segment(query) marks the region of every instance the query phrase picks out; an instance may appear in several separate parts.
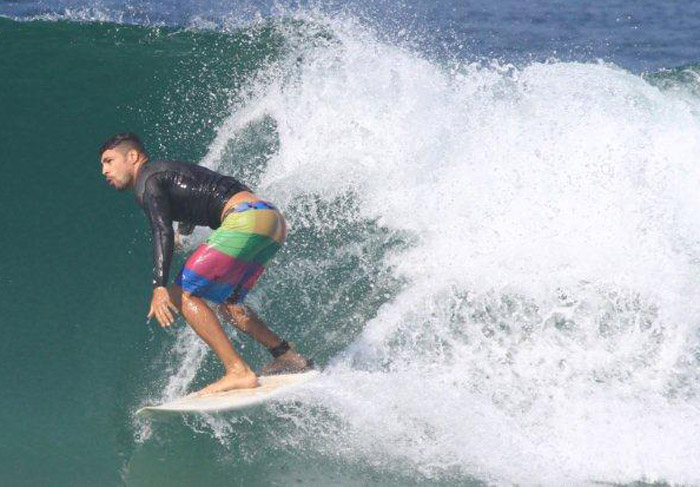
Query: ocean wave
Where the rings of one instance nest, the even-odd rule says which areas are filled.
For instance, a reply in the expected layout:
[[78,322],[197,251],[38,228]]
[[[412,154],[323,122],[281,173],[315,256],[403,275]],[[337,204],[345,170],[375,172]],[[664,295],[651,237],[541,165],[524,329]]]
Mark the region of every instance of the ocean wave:
[[[321,386],[301,398],[309,407],[295,410],[308,433],[295,440],[318,453],[379,469],[411,469],[421,479],[475,478],[495,484],[583,485],[593,481],[622,482],[663,480],[674,483],[699,483],[695,462],[699,432],[697,293],[700,231],[696,193],[700,177],[695,161],[700,155],[699,100],[609,64],[550,62],[519,67],[494,63],[437,63],[415,52],[378,41],[372,32],[349,19],[325,18],[323,42],[297,42],[300,30],[287,34],[290,50],[248,85],[248,95],[221,127],[202,164],[235,174],[250,170],[235,149],[245,139],[263,140],[257,189],[285,208],[293,225],[288,256],[270,288],[282,300],[291,296],[311,309],[306,331],[309,347],[322,354],[329,335],[345,346],[334,348]],[[333,298],[318,290],[344,267],[350,269],[342,282],[366,282],[360,291],[337,284]],[[309,235],[309,241],[294,243],[294,233]]]

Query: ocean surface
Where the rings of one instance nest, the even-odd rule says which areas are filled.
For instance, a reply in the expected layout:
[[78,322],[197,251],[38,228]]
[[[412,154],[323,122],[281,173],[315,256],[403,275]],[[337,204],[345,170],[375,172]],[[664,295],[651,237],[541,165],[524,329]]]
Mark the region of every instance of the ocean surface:
[[[0,485],[10,487],[157,486],[489,486],[700,485],[700,3],[676,0],[583,2],[494,0],[304,2],[1,0],[0,5],[0,253]],[[133,416],[140,406],[177,397],[220,376],[221,366],[183,322],[169,332],[145,320],[150,298],[151,245],[146,220],[131,194],[117,194],[101,177],[97,149],[114,132],[139,132],[154,158],[184,159],[238,177],[283,209],[292,227],[288,242],[248,300],[270,325],[323,367],[322,377],[283,400],[248,412],[150,422]],[[268,360],[267,351],[229,327],[232,341],[256,368]],[[186,243],[189,252],[208,235],[200,228]]]

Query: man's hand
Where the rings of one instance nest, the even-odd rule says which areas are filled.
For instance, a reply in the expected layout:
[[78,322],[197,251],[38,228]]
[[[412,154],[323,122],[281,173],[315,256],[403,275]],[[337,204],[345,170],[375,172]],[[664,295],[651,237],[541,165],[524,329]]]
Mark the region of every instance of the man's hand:
[[148,315],[148,319],[155,316],[162,327],[167,327],[173,324],[175,320],[175,316],[178,312],[177,307],[172,302],[167,288],[163,287],[156,287],[153,291],[153,297]]

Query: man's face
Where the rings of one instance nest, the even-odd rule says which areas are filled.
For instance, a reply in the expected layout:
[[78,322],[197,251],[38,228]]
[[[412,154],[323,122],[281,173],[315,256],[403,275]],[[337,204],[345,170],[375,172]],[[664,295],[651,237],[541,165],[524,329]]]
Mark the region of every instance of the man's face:
[[132,186],[135,173],[135,162],[138,158],[138,152],[133,149],[120,149],[120,146],[115,148],[106,150],[101,157],[102,172],[109,184],[119,191],[124,191]]

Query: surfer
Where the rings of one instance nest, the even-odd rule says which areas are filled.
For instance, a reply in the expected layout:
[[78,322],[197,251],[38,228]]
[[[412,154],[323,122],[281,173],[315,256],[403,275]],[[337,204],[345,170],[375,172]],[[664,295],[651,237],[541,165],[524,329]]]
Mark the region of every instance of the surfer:
[[[119,191],[131,189],[135,191],[137,201],[147,215],[153,234],[153,293],[148,318],[155,316],[162,328],[174,324],[176,314],[181,313],[192,328],[212,349],[223,363],[226,372],[222,378],[199,391],[200,395],[240,388],[257,387],[257,376],[248,365],[236,352],[214,312],[204,300],[217,304],[225,317],[269,350],[274,360],[262,368],[263,375],[304,371],[312,367],[311,363],[271,330],[244,301],[264,271],[264,266],[284,242],[287,231],[284,217],[272,204],[259,198],[246,186],[237,180],[197,165],[174,161],[151,161],[139,137],[132,133],[119,133],[107,140],[99,150],[102,172],[109,184]],[[192,232],[197,225],[211,227],[215,231],[188,258],[173,284],[167,285],[175,241]],[[177,232],[172,229],[175,221],[179,222]]]

